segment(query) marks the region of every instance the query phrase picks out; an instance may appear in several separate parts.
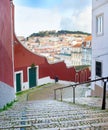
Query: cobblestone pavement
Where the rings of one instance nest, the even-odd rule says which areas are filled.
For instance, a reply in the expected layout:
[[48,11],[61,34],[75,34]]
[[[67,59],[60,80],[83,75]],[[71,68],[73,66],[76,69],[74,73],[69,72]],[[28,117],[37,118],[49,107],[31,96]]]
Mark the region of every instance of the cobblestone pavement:
[[[97,106],[101,103],[101,99],[97,98],[86,98],[82,97],[76,99],[77,104],[76,105],[71,103],[62,102],[53,100],[53,89],[58,86],[57,85],[56,83],[56,86],[49,85],[50,89],[50,91],[47,86],[43,89],[39,88],[38,91],[33,90],[33,95],[31,92],[29,96],[29,98],[33,99],[34,97],[35,101],[29,100],[31,101],[26,101],[25,99],[15,103],[12,108],[6,111],[1,112],[0,115],[0,130],[37,130],[35,129],[42,130],[108,130],[108,110],[101,110],[100,107],[96,108],[90,107],[91,106]],[[64,95],[64,100],[68,101],[69,102],[73,100],[65,97],[69,94],[67,93],[68,94]],[[44,95],[39,97],[39,93]],[[81,104],[86,104],[85,106],[83,105],[78,105]],[[36,94],[37,96],[34,95]]]
[[[92,107],[96,107],[101,108],[102,106],[102,100],[104,99],[97,97],[85,97],[87,91],[90,90],[89,88],[84,86],[79,86],[81,87],[77,87],[75,93],[75,103],[85,105]],[[73,90],[70,86],[70,88],[65,88],[67,89],[62,90],[62,100],[65,101],[69,102],[73,102]],[[56,93],[56,99],[61,100],[61,90],[58,90]],[[108,110],[108,99],[106,96],[106,107]]]
[[[86,97],[79,97],[81,98],[76,98],[75,101],[76,104],[80,104],[85,105],[92,107],[97,107],[101,109],[102,105],[102,98]],[[72,98],[68,98],[66,99],[62,99],[65,101],[69,102],[73,102],[73,99]],[[108,109],[108,97],[106,100],[106,109]]]
[[99,109],[92,109],[89,107],[79,106],[81,105],[68,104],[64,102],[62,102],[51,100],[39,100],[35,101],[21,102],[14,104],[13,108],[7,111],[0,113],[0,130],[37,130],[35,129],[41,130],[39,129],[46,130],[108,130],[108,111]]

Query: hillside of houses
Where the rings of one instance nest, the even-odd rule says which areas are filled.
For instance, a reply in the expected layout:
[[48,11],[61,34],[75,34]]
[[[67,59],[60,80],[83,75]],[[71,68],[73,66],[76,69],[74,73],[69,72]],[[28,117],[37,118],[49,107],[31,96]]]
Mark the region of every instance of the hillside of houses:
[[79,32],[61,31],[56,32],[54,31],[47,31],[45,32],[34,33],[30,35],[30,36],[26,38],[22,37],[18,37],[18,38],[21,42],[23,45],[36,54],[43,56],[45,56],[48,60],[49,63],[52,63],[64,60],[67,66],[72,66],[87,65],[91,65],[91,42],[92,38],[90,34],[82,32],[77,31]]

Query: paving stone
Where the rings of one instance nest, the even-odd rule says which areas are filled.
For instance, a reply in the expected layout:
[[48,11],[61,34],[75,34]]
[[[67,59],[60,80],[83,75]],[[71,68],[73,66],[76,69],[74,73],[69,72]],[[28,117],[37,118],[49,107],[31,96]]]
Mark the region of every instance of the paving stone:
[[104,130],[104,128],[107,130],[108,126],[108,111],[98,110],[92,109],[89,107],[85,107],[77,105],[72,104],[68,104],[66,103],[53,100],[43,100],[39,101],[32,101],[20,103],[16,103],[10,110],[3,112],[0,113],[0,130],[6,129],[9,130],[33,130],[37,129],[46,130],[100,130]]

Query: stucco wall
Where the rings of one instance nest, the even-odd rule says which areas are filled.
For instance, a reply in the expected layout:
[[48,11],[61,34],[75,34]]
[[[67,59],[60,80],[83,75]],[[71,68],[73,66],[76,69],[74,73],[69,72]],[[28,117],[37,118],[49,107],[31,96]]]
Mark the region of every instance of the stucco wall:
[[[15,39],[14,52],[14,58],[15,68],[15,72],[20,71],[24,70],[23,71],[23,81],[26,82],[27,80],[27,67],[31,67],[32,64],[36,64],[34,65],[39,66],[39,79],[42,78],[49,76],[50,76],[51,80],[52,79],[56,76],[58,76],[60,80],[69,81],[73,81],[74,83],[75,79],[76,71],[74,67],[70,67],[69,69],[63,61],[61,62],[56,63],[52,64],[49,64],[46,58],[35,54],[31,52],[24,47],[20,42]],[[85,80],[84,80],[81,82],[88,80],[89,76],[90,76],[90,72],[89,69],[86,69],[87,73]],[[81,81],[80,78],[81,76],[80,75],[81,71],[80,71],[76,73],[80,74],[79,75],[79,81]],[[85,72],[83,71],[82,71],[83,73]]]
[[[107,44],[108,38],[107,39],[108,35],[107,23],[108,19],[108,0],[93,0],[93,1],[92,5],[93,3],[92,19],[92,79],[99,78],[97,77],[96,76],[96,69],[95,62],[98,61],[102,63],[102,77],[107,77],[108,75],[108,68],[107,70],[108,64],[108,42]],[[92,83],[92,88],[93,92],[92,94],[96,96],[102,96],[102,92],[103,92],[102,88],[103,88],[101,80],[100,82],[96,82],[96,84]],[[98,35],[96,32],[97,25],[96,18],[98,16],[101,15],[103,16],[103,31],[101,35]],[[108,91],[108,86],[107,89]]]
[[15,95],[14,88],[13,88],[10,86],[2,82],[0,82],[0,108],[4,108],[2,107],[4,106],[8,103],[9,103],[15,99]]
[[[95,62],[97,61],[101,61],[102,63],[102,77],[108,76],[108,68],[107,70],[108,62],[108,43],[107,45],[108,37],[107,39],[108,35],[107,23],[108,19],[108,1],[104,0],[107,3],[103,4],[101,0],[101,5],[93,10],[93,16],[92,14],[93,19],[92,30],[92,38],[93,36],[92,41],[92,79],[95,79],[96,75],[95,77]],[[96,17],[100,15],[101,14],[103,14],[103,34],[98,36],[96,33]],[[100,1],[96,1],[99,2],[100,5]]]
[[14,100],[15,96],[14,87],[13,82],[14,84],[13,77],[13,70],[14,72],[13,63],[13,19],[12,14],[13,4],[9,1],[11,0],[0,0],[0,108],[1,108],[8,103]]
[[13,42],[12,37],[13,33],[12,32],[12,26],[11,7],[10,0],[0,0],[0,81],[1,81],[7,84],[12,87],[13,87],[13,63],[12,58],[13,60],[12,51],[12,46]]
[[92,0],[92,6],[94,10],[101,7],[101,6],[106,4],[108,1],[108,0]]
[[[18,41],[16,37],[14,37],[15,42],[14,47],[14,59],[15,69],[15,73],[19,73],[17,72],[22,71],[23,75],[23,79],[20,81],[24,81],[22,82],[21,83],[21,90],[28,89],[29,88],[28,73],[28,67],[32,67],[31,66],[33,63],[38,68],[36,73],[37,77],[36,76],[37,85],[41,85],[47,83],[52,82],[52,79],[54,79],[56,75],[59,79],[59,81],[64,81],[73,82],[82,82],[87,81],[90,76],[90,70],[87,68],[78,72],[76,72],[75,68],[73,67],[68,68],[64,62],[63,61],[51,64],[49,64],[46,58],[42,56],[37,55],[32,52],[26,48]],[[78,77],[77,81],[76,80],[76,73],[77,73]],[[16,82],[15,80],[14,82]],[[53,81],[54,83],[54,80]],[[24,89],[23,88],[24,86]]]

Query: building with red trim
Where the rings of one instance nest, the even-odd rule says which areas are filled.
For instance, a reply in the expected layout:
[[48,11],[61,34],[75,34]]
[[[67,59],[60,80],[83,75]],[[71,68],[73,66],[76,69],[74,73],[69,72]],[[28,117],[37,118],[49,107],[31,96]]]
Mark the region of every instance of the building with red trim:
[[44,84],[52,82],[54,82],[54,78],[56,75],[59,79],[59,82],[79,82],[83,82],[88,80],[90,76],[90,72],[88,68],[85,69],[77,72],[74,67],[72,67],[68,68],[64,62],[64,61],[59,62],[51,64],[49,63],[48,62],[46,58],[42,56],[35,54],[29,50],[22,44],[20,43],[16,37],[14,37],[15,41],[14,48],[14,56],[15,74],[15,79],[14,84],[15,82],[15,88],[16,92],[31,88],[35,86]]
[[12,1],[8,0],[4,0],[0,1],[0,50],[0,107],[4,106],[5,104],[14,100],[15,96],[15,92],[16,92],[31,88],[35,86],[53,82],[56,75],[59,79],[59,82],[63,83],[67,81],[68,82],[82,82],[87,81],[90,76],[90,72],[88,68],[85,69],[77,72],[74,67],[68,68],[64,62],[63,61],[52,64],[49,64],[46,58],[42,56],[34,54],[34,53],[29,50],[19,42],[14,33],[14,7]]
[[13,81],[14,75],[14,69],[13,62],[14,64],[13,55],[13,15],[12,11],[13,9],[13,5],[11,1],[9,0],[0,0],[0,108],[1,108],[8,103],[14,100],[15,96],[14,87],[14,79]]

